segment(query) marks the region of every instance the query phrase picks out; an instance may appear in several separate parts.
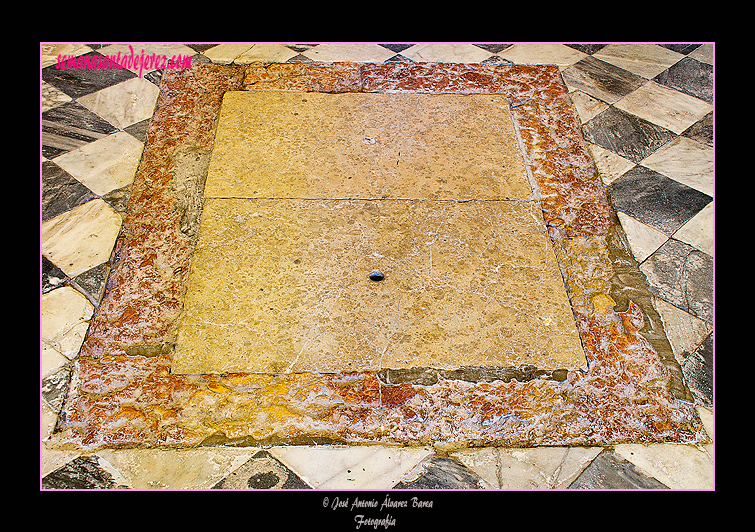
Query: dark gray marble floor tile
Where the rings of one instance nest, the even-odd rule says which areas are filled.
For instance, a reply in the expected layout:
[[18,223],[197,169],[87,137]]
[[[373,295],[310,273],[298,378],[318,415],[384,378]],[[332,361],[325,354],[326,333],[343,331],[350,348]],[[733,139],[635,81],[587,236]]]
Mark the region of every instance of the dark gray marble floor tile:
[[683,310],[702,319],[711,324],[713,323],[713,260],[711,256],[696,249],[688,244],[671,238],[642,263],[640,268],[647,278],[648,287],[652,293]]
[[70,381],[71,369],[68,365],[64,365],[54,372],[46,376],[42,381],[41,393],[44,400],[55,413],[59,412],[63,405]]
[[[475,44],[474,45],[492,53],[498,53],[512,46],[512,44],[502,44],[498,43],[488,44]],[[412,46],[410,45],[403,45],[406,46]]]
[[710,103],[713,101],[713,66],[699,61],[690,57],[686,57],[673,65],[671,67],[654,78],[657,83],[695,97]]
[[150,120],[151,119],[146,119],[141,121],[127,127],[123,129],[130,134],[135,138],[141,142],[146,143],[147,136]]
[[608,45],[606,44],[565,44],[569,47],[590,55],[595,53]]
[[711,333],[701,345],[691,354],[687,357],[682,366],[683,372],[689,388],[695,398],[696,403],[709,408],[713,408],[713,333]]
[[[42,79],[73,98],[78,98],[138,76],[128,69],[114,68],[106,69],[92,68],[74,68],[58,69],[55,64],[42,69]],[[91,52],[80,57],[97,59],[103,55],[96,52]]]
[[637,165],[613,182],[607,190],[609,198],[615,209],[626,213],[643,223],[661,231],[670,236],[713,200],[710,196],[641,165]]
[[397,54],[385,60],[385,62],[402,62],[409,63],[413,62],[412,60],[400,54]]
[[285,62],[288,63],[310,63],[314,62],[313,60],[304,55],[300,53],[293,57],[292,57]]
[[217,43],[213,44],[186,44],[186,47],[187,46],[198,52],[202,53],[209,49],[214,47],[218,45]]
[[92,191],[52,161],[43,161],[42,166],[42,221],[46,221],[96,197]]
[[578,89],[604,102],[612,104],[641,86],[647,80],[628,71],[593,57],[589,56],[566,68],[562,73],[562,77],[569,87]]
[[623,459],[610,450],[606,450],[600,453],[571,485],[568,489],[667,489],[669,488],[657,480],[644,474],[641,470],[629,462]]
[[626,158],[633,162],[638,163],[662,146],[677,137],[674,133],[660,126],[614,107],[610,107],[583,125],[583,132],[585,139]]
[[[381,46],[398,54],[414,45],[415,44],[407,44],[391,43],[386,44],[378,44]],[[295,51],[302,52],[309,48],[298,49],[291,45],[288,47]],[[486,46],[484,45],[477,45],[480,46]]]
[[95,456],[81,456],[76,458],[64,466],[43,477],[42,484],[42,489],[111,489],[117,487],[112,476],[100,467],[98,460]]
[[684,136],[705,144],[712,147],[714,144],[713,119],[713,111],[704,117],[681,134]]
[[433,456],[423,463],[424,471],[417,479],[407,482],[402,481],[395,485],[393,489],[480,489],[484,487],[484,482],[477,474],[456,460],[437,456]]
[[103,263],[88,270],[76,276],[72,279],[79,289],[85,291],[94,300],[99,302],[104,291],[109,271],[108,263]]
[[77,102],[71,101],[57,106],[42,113],[42,156],[51,159],[65,153],[117,131],[116,127],[90,111]]
[[663,44],[659,45],[666,48],[677,52],[686,55],[692,52],[702,45],[700,44],[683,44],[676,43],[672,44]]
[[305,482],[278,460],[266,451],[259,451],[240,467],[213,486],[213,489],[312,489]]

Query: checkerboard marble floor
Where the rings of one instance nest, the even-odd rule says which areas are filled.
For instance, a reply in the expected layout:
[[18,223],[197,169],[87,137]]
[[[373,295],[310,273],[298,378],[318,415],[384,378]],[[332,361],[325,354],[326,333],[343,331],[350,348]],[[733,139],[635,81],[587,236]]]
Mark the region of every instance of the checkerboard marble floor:
[[[469,449],[442,455],[429,448],[398,448],[379,446],[298,446],[263,448],[220,447],[170,451],[146,449],[104,450],[92,453],[46,449],[68,388],[71,368],[105,288],[110,262],[159,92],[162,69],[104,70],[55,69],[59,54],[75,57],[129,53],[128,44],[41,44],[41,381],[41,489],[236,489],[240,488],[327,489],[507,488],[512,489],[712,489],[714,485],[713,444],[693,446],[670,443],[587,448],[545,447],[526,449],[491,448]],[[132,44],[135,51],[191,57],[191,61],[241,65],[253,62],[431,62],[543,64],[557,65],[570,92],[598,171],[653,295],[666,332],[708,433],[713,437],[713,299],[714,239],[713,44],[562,44],[550,43],[482,44],[454,43],[388,44],[151,44]]]

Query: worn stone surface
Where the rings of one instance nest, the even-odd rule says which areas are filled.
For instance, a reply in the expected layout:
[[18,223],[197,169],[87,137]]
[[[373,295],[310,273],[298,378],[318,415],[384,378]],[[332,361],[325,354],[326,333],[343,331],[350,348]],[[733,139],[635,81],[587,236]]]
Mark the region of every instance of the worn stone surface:
[[[515,367],[529,365],[542,369],[585,368],[586,364],[561,276],[537,202],[486,202],[287,200],[207,199],[202,217],[201,235],[192,265],[192,274],[172,364],[174,373],[282,372],[371,370],[424,367],[450,369],[471,366]],[[376,269],[386,276],[377,283],[368,277]]]
[[[388,63],[358,67],[358,90],[405,90],[506,93],[525,148],[525,161],[543,194],[543,214],[566,286],[589,367],[588,371],[569,371],[564,381],[542,379],[475,382],[439,376],[435,384],[384,384],[375,372],[197,375],[177,375],[170,372],[175,327],[187,285],[192,244],[180,229],[181,213],[176,210],[171,154],[181,145],[210,150],[222,93],[242,86],[242,68],[197,64],[186,70],[165,72],[158,102],[105,294],[74,367],[61,422],[50,444],[60,448],[195,446],[205,443],[287,443],[301,440],[432,445],[442,449],[469,446],[605,445],[667,441],[682,443],[709,441],[695,408],[676,400],[670,391],[671,376],[653,345],[642,333],[645,316],[632,301],[624,312],[611,297],[611,280],[615,274],[607,243],[608,230],[614,225],[613,215],[581,135],[578,121],[557,68],[507,65],[432,65]],[[297,65],[278,65],[277,89],[301,88]],[[319,65],[324,79],[343,70],[340,65]],[[129,348],[147,345],[142,354],[126,355]]]
[[224,94],[205,192],[205,197],[288,198],[424,198],[430,199],[509,198],[527,199],[532,194],[519,152],[506,97],[499,95],[457,95],[353,93],[339,94],[237,91]]

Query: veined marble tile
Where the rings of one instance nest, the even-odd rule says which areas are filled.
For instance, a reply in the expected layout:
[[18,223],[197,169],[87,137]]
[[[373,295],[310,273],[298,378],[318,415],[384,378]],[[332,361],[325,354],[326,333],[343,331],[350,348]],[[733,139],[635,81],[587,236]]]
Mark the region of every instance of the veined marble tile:
[[83,44],[63,43],[57,44],[41,44],[41,67],[43,68],[54,65],[58,62],[58,55],[78,56],[92,51],[93,49]]
[[641,164],[713,197],[713,148],[685,137],[681,136],[670,143],[662,147],[641,162]]
[[357,62],[382,62],[396,54],[391,51],[377,44],[363,43],[323,43],[313,47],[303,52],[301,54],[315,61],[334,62],[348,61]]
[[65,286],[42,295],[41,308],[42,306],[41,325],[43,342],[54,348],[67,358],[72,359],[77,355],[83,341],[88,325],[88,321],[92,316],[94,308],[87,298],[71,287]]
[[587,56],[581,60],[564,69],[562,75],[565,83],[570,90],[580,90],[600,100],[610,104],[615,102],[644,83],[645,79],[621,68],[591,56]]
[[604,448],[598,447],[536,447],[525,449],[492,448],[472,449],[450,453],[493,486],[504,489],[565,489]]
[[594,54],[594,57],[646,78],[651,79],[686,56],[655,44],[610,44]]
[[159,95],[159,88],[152,83],[142,78],[134,78],[108,88],[81,97],[77,101],[118,128],[122,129],[151,117],[154,112],[155,104]]
[[408,472],[434,451],[428,448],[419,448],[371,446],[334,447],[326,446],[291,446],[271,448],[270,452],[311,486],[321,489],[390,489]]
[[641,87],[634,91],[615,103],[615,107],[635,115],[674,132],[680,134],[712,110],[712,105],[704,101],[659,84],[653,81],[649,81]]
[[122,223],[121,218],[104,200],[98,198],[79,206],[52,219],[42,223],[41,239],[42,254],[69,276],[75,276],[107,261],[110,256]]
[[516,64],[549,64],[556,65],[560,67],[568,67],[588,56],[580,51],[562,44],[552,43],[520,43],[513,45],[497,55]]
[[[41,376],[45,377],[57,370],[71,360],[66,357],[55,348],[50,345],[43,340],[42,343],[41,366]],[[81,339],[83,343],[83,337]]]
[[662,85],[703,100],[711,104],[713,100],[713,66],[690,57],[686,57],[655,77],[654,81]]
[[43,161],[42,166],[42,221],[48,220],[76,206],[87,202],[96,197],[93,192],[72,176],[65,171],[52,161]]
[[580,118],[581,123],[584,124],[608,108],[608,105],[598,100],[579,90],[575,90],[570,93],[570,96]]
[[607,186],[635,166],[635,163],[613,152],[595,144],[589,144],[588,146],[603,184]]
[[638,467],[670,488],[675,489],[714,489],[714,472],[712,456],[708,451],[694,446],[668,443],[647,445],[639,444],[621,444],[616,446],[615,450],[617,454]]
[[253,44],[251,43],[229,43],[227,44],[220,44],[204,51],[202,55],[210,59],[213,63],[222,64],[229,64],[233,63],[235,59],[252,48]]
[[641,263],[664,243],[669,237],[661,232],[636,220],[630,216],[618,210],[617,215],[626,234],[633,254],[638,263]]
[[459,43],[424,43],[422,44],[416,44],[407,49],[402,51],[401,55],[416,62],[444,62],[467,63],[479,63],[491,57],[492,53],[471,44]]
[[[134,56],[141,55],[143,50],[145,56],[155,54],[158,56],[166,56],[167,60],[171,60],[172,56],[181,55],[190,57],[196,55],[195,50],[183,44],[177,43],[130,43],[126,44],[114,44],[106,46],[97,51],[103,55],[117,55],[120,51],[121,57],[131,55],[133,49]],[[141,71],[142,78],[147,73],[156,70],[155,66],[148,68],[133,67],[128,70],[138,75]]]
[[250,49],[238,56],[234,61],[237,64],[244,64],[257,61],[283,63],[297,55],[297,52],[286,46],[281,44],[271,43],[259,43],[253,45]]
[[128,486],[135,489],[208,489],[224,477],[247,462],[260,449],[252,448],[211,447],[207,448],[174,450],[170,449],[160,449],[100,450],[97,455],[106,462],[102,464],[112,473],[116,472],[126,480]]
[[143,151],[143,145],[130,134],[120,131],[55,158],[54,162],[64,170],[75,177],[95,193],[101,196],[113,190],[123,187],[132,183]]
[[[42,79],[67,94],[73,98],[78,98],[85,95],[119,83],[137,76],[136,74],[125,69],[115,68],[108,69],[92,68],[70,68],[60,69],[53,65],[42,68]],[[81,62],[88,61],[100,62],[104,58],[97,52],[90,52],[81,57]]]
[[49,159],[56,157],[103,137],[117,130],[114,126],[75,101],[71,101],[56,106],[42,113],[42,155]]
[[712,256],[714,243],[714,200],[707,205],[697,214],[680,228],[673,236],[677,239],[691,245],[700,250]]
[[71,101],[71,97],[56,88],[48,83],[43,81],[42,84],[41,108],[43,112],[48,110],[55,106],[66,102]]
[[663,322],[663,327],[678,363],[683,364],[688,356],[698,347],[713,329],[712,325],[680,309],[660,298],[655,298],[655,306]]

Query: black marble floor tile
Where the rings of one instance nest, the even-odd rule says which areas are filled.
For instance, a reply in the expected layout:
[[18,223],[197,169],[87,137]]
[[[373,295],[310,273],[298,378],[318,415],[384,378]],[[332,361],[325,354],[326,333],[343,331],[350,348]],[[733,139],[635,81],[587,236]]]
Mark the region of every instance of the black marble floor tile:
[[610,107],[583,125],[583,133],[586,141],[596,144],[628,159],[633,162],[638,163],[662,146],[676,138],[676,134],[660,126],[614,107]]
[[103,294],[109,272],[109,267],[107,263],[103,263],[88,270],[74,277],[72,280],[80,291],[86,292],[90,296],[90,300],[99,302]]
[[48,292],[63,285],[68,279],[65,273],[44,256],[41,256],[42,268],[42,276],[41,283],[42,293]]
[[42,489],[111,489],[117,487],[112,476],[100,467],[98,460],[95,456],[81,456],[76,458],[64,466],[45,476],[42,480]]
[[71,101],[57,106],[42,113],[42,155],[49,159],[53,158],[117,131],[116,127],[93,113],[77,102]]
[[90,200],[97,197],[92,191],[52,161],[43,161],[42,166],[42,221],[46,221]]
[[687,55],[695,50],[701,46],[701,44],[684,44],[674,43],[672,44],[663,44],[659,45],[666,48],[677,52],[682,54]]
[[605,450],[599,454],[571,485],[568,489],[670,489],[657,480],[647,475],[634,465],[609,450]]
[[[415,44],[407,44],[391,43],[386,44],[378,44],[381,46],[398,54],[414,45]],[[303,50],[296,50],[290,46],[288,46],[296,51],[305,51]],[[484,45],[477,45],[480,46],[486,46]]]
[[604,48],[608,44],[596,44],[565,44],[569,47],[590,55],[591,55]]
[[[138,76],[129,70],[118,68],[103,69],[95,68],[57,68],[57,65],[51,65],[42,69],[42,79],[74,99],[114,85],[124,81]],[[98,60],[102,55],[96,51],[81,55],[82,59],[87,57]]]
[[689,388],[695,398],[696,403],[709,408],[713,408],[713,333],[711,333],[701,345],[691,354],[686,359],[682,365],[683,372]]
[[393,489],[480,489],[484,487],[484,482],[477,474],[456,460],[437,456],[433,457],[423,463],[424,471],[416,480],[406,482],[402,481],[395,485]]
[[673,65],[653,79],[658,83],[695,97],[710,103],[713,101],[713,66],[699,61],[690,57],[686,57]]
[[712,147],[714,144],[713,117],[713,113],[712,111],[681,134],[682,135],[697,141],[708,145]]
[[266,451],[259,451],[240,467],[213,486],[213,489],[313,489],[287,467]]
[[711,256],[671,237],[640,265],[640,269],[645,274],[649,289],[652,293],[679,308],[713,325],[713,260]]
[[563,70],[562,75],[564,80],[569,86],[582,91],[604,102],[612,104],[641,86],[647,80],[628,71],[593,57],[589,56]]
[[712,201],[711,197],[699,191],[643,166],[637,165],[613,182],[607,189],[608,196],[615,209],[624,212],[643,223],[652,227],[670,236],[704,207]]

